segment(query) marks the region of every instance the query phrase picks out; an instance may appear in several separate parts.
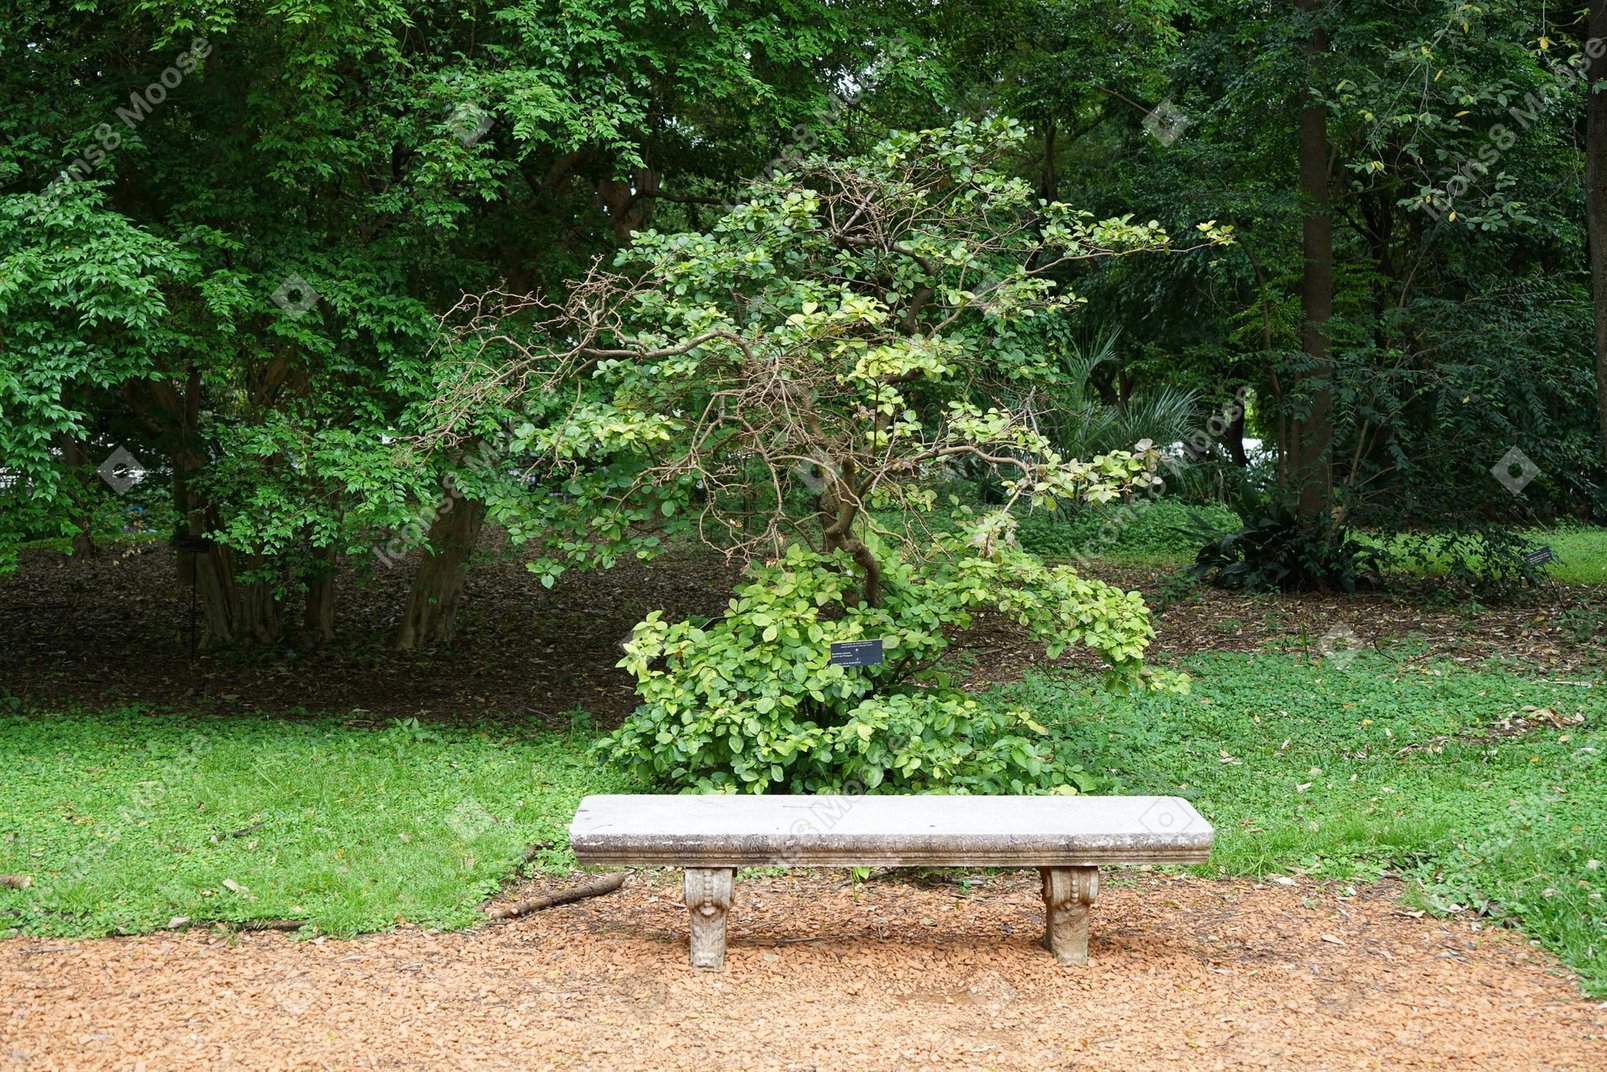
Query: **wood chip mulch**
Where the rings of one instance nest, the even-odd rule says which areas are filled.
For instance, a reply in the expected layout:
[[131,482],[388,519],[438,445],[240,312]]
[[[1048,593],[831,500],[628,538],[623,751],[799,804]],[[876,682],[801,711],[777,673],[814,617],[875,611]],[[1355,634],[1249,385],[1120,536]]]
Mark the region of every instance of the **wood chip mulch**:
[[1298,878],[1293,886],[1125,871],[1109,873],[1095,911],[1089,968],[1060,968],[1038,947],[1043,919],[1034,876],[1020,874],[847,884],[843,872],[817,870],[739,882],[727,970],[716,974],[689,970],[678,872],[639,873],[622,891],[471,933],[434,934],[411,927],[364,939],[307,943],[274,933],[226,938],[206,932],[70,943],[23,939],[0,941],[0,1069],[431,1069],[924,1069],[1467,1069],[1598,1072],[1607,1067],[1607,1007],[1581,997],[1562,969],[1518,934],[1412,917],[1399,907],[1393,882],[1355,891]]

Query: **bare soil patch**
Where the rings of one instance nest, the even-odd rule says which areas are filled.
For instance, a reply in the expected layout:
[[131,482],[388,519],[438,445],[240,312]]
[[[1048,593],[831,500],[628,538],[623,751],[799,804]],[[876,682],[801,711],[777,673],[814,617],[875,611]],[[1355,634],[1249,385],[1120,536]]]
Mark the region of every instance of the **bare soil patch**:
[[1037,946],[1043,924],[1034,875],[1002,875],[849,885],[842,872],[814,871],[740,881],[726,972],[690,971],[678,871],[639,874],[623,891],[473,933],[427,934],[410,927],[364,939],[306,944],[275,933],[224,938],[206,932],[58,944],[35,939],[0,942],[0,1069],[616,1069],[1184,1069],[1467,1069],[1598,1072],[1607,1066],[1607,1010],[1581,997],[1552,959],[1515,933],[1411,917],[1397,906],[1393,883],[1356,891],[1300,880],[1296,887],[1126,871],[1110,874],[1095,911],[1089,968],[1060,968]]
[[635,706],[633,678],[615,666],[631,627],[656,608],[672,619],[722,611],[740,572],[719,555],[672,553],[648,564],[629,559],[610,571],[567,572],[552,589],[544,588],[517,555],[494,553],[489,535],[470,574],[452,649],[408,655],[387,648],[412,583],[412,559],[369,573],[347,567],[337,579],[337,641],[322,646],[305,642],[291,630],[282,648],[201,652],[192,665],[189,646],[190,591],[176,582],[176,554],[165,545],[148,544],[79,559],[41,550],[24,551],[17,574],[0,580],[0,685],[25,700],[56,706],[72,701],[98,707],[140,702],[199,712],[338,713],[381,724],[389,718],[476,719],[497,713],[568,730],[571,710],[582,708],[603,725],[615,723]]
[[[655,609],[670,619],[722,613],[741,569],[711,551],[679,551],[646,563],[627,559],[608,571],[569,571],[549,590],[488,535],[469,580],[452,649],[411,655],[387,649],[413,573],[408,562],[369,574],[348,567],[339,575],[336,642],[324,645],[305,644],[292,633],[282,649],[206,652],[189,662],[189,592],[176,582],[175,555],[164,545],[149,544],[76,559],[43,550],[25,551],[17,574],[0,580],[0,684],[13,695],[55,707],[71,701],[95,707],[138,702],[204,712],[333,712],[380,724],[391,718],[474,720],[498,714],[568,730],[572,711],[582,707],[600,726],[614,726],[635,706],[634,681],[615,665],[631,627]],[[1156,615],[1153,655],[1163,658],[1205,651],[1260,651],[1269,647],[1321,657],[1324,634],[1346,627],[1367,647],[1414,634],[1424,639],[1428,656],[1469,662],[1503,657],[1538,675],[1572,677],[1600,674],[1601,648],[1579,642],[1561,614],[1596,592],[1555,587],[1479,613],[1429,608],[1423,601],[1385,593],[1262,596],[1207,590]],[[997,614],[982,613],[952,651],[976,685],[1017,680],[1025,669],[1046,664],[1045,652],[1019,626]],[[1104,579],[1157,599],[1161,577],[1155,571],[1104,566],[1093,570]],[[1059,663],[1099,669],[1096,656],[1073,649]]]

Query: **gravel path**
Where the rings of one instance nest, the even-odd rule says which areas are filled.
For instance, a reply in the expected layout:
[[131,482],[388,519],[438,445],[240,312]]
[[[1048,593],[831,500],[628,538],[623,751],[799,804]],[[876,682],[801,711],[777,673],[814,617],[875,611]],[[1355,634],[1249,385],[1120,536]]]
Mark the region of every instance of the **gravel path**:
[[1089,969],[1060,969],[1036,945],[1043,923],[1033,875],[846,884],[843,872],[819,871],[741,881],[726,972],[689,971],[677,871],[639,874],[622,892],[474,933],[428,934],[410,926],[365,940],[301,942],[274,933],[226,938],[205,932],[66,943],[27,938],[0,942],[0,1069],[263,1069],[1112,1069],[1476,1069],[1600,1071],[1607,1068],[1607,1009],[1581,995],[1552,960],[1515,933],[1411,916],[1397,903],[1394,883],[1358,891],[1307,882],[1292,887],[1131,872],[1108,876],[1096,912]]

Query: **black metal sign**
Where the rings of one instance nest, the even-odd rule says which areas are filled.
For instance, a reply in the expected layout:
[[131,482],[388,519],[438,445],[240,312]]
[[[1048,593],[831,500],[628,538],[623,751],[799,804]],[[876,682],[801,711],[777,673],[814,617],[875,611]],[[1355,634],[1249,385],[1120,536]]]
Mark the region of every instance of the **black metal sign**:
[[1548,546],[1544,546],[1526,555],[1525,562],[1530,567],[1536,567],[1547,563],[1551,561],[1553,557],[1552,549]]
[[853,667],[875,665],[883,663],[883,641],[879,638],[871,640],[833,642],[830,646],[830,665]]

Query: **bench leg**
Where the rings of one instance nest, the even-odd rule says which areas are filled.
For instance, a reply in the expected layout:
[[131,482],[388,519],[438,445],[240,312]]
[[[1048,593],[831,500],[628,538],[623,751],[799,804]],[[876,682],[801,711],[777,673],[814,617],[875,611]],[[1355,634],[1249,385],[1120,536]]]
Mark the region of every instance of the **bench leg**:
[[1043,945],[1054,954],[1060,965],[1086,965],[1088,961],[1088,915],[1098,892],[1100,870],[1096,867],[1056,867],[1040,869],[1046,913],[1046,934]]
[[683,885],[684,899],[690,915],[690,962],[693,969],[716,970],[723,967],[725,957],[727,912],[731,908],[735,870],[728,868],[686,868]]

